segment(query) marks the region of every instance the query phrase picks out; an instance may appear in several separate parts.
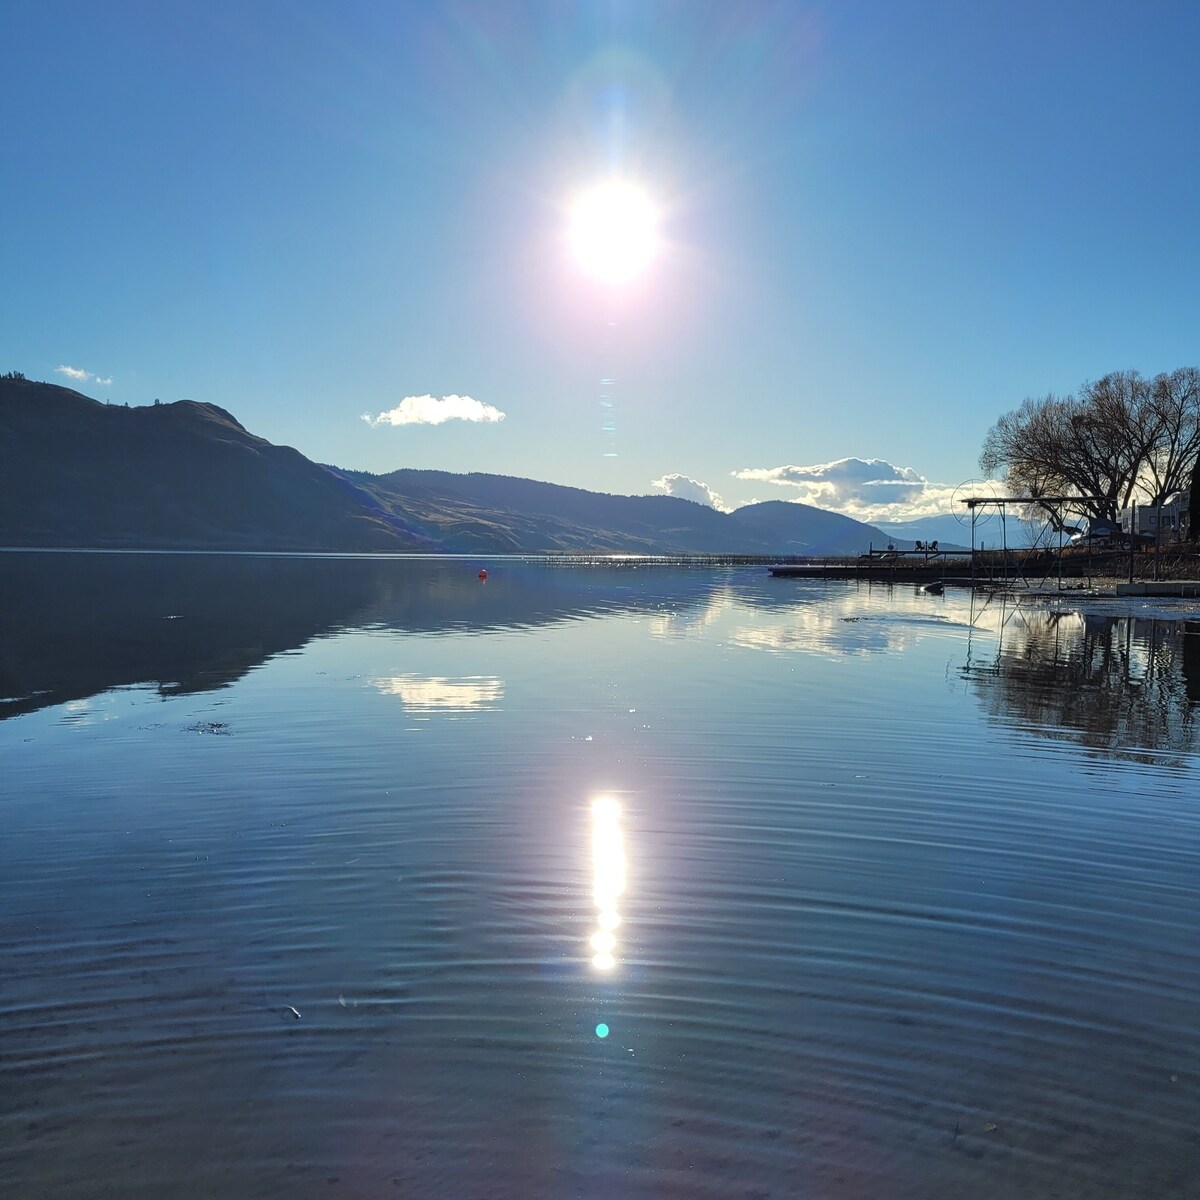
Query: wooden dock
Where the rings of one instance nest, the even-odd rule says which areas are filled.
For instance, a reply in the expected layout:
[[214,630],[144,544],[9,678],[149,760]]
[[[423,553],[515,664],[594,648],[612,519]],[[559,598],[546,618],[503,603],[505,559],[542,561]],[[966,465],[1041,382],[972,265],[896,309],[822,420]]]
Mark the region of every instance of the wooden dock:
[[927,583],[934,581],[969,584],[970,580],[962,577],[970,571],[971,550],[940,550],[936,551],[873,551],[867,554],[851,557],[808,559],[801,562],[777,563],[769,568],[771,575],[783,578],[861,579],[873,581]]

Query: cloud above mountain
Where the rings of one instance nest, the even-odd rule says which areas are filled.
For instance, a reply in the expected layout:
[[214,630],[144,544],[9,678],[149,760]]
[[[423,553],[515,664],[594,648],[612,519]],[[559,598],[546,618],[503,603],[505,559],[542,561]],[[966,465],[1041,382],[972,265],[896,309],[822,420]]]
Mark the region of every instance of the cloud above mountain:
[[[770,483],[795,490],[794,500],[843,513],[867,521],[902,520],[953,512],[955,486],[931,482],[913,468],[897,466],[883,459],[848,457],[822,464],[751,468],[733,471],[734,478]],[[1003,494],[999,484],[991,482],[985,486],[993,494]]]
[[440,425],[453,420],[481,423],[495,423],[505,419],[506,414],[494,406],[468,396],[448,395],[439,398],[428,395],[405,397],[397,406],[374,417],[367,413],[362,414],[362,419],[372,426]]
[[653,487],[669,495],[693,501],[722,512],[731,511],[720,495],[707,484],[680,473],[669,473],[651,482]]
[[55,368],[55,372],[60,374],[74,382],[84,383],[90,381],[102,386],[110,386],[113,381],[111,377],[101,377],[87,370],[64,364]]

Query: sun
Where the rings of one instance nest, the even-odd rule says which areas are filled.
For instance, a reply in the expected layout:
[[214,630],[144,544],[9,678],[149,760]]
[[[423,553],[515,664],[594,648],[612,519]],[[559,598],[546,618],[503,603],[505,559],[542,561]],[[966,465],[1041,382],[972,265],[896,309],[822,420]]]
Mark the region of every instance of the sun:
[[594,186],[579,195],[571,209],[568,236],[573,255],[582,268],[595,279],[610,285],[626,284],[641,275],[656,256],[659,246],[658,228],[659,216],[648,194],[636,184],[619,180],[610,180]]

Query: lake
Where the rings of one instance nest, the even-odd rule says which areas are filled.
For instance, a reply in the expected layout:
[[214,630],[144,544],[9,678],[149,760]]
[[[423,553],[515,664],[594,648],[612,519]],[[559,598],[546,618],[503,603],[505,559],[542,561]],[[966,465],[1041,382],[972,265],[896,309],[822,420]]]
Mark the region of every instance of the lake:
[[771,579],[765,571],[553,565],[531,561],[0,553],[0,1194],[6,1197],[631,1197],[1110,1198],[1195,1196],[1200,1159],[1200,614],[1195,609],[921,594],[914,587]]

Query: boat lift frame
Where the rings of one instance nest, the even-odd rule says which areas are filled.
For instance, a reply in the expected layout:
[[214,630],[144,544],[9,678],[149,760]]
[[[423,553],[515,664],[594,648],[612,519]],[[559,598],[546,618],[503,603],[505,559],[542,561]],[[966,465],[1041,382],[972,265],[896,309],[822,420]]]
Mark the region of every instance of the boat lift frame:
[[[1058,536],[1058,544],[1056,558],[1058,565],[1058,589],[1062,591],[1062,561],[1064,513],[1072,508],[1084,507],[1091,503],[1103,501],[1103,497],[1082,495],[1056,496],[1037,495],[1033,496],[973,496],[959,500],[969,509],[971,525],[971,587],[975,589],[977,557],[976,524],[981,512],[985,513],[993,507],[1000,517],[1005,586],[1009,583],[1008,565],[1009,559],[1006,524],[1008,506],[1026,507],[1039,506],[1049,511]],[[1012,581],[1022,580],[1026,587],[1030,586],[1021,563]]]

